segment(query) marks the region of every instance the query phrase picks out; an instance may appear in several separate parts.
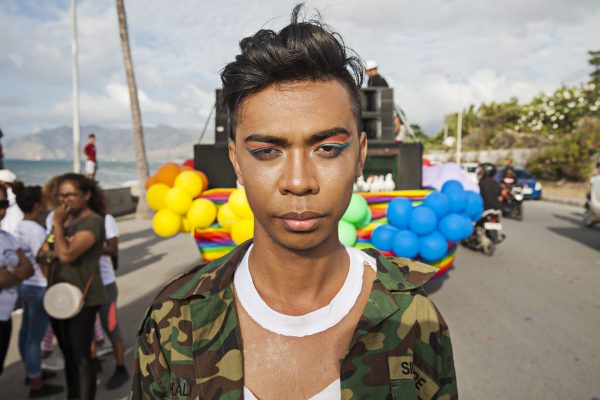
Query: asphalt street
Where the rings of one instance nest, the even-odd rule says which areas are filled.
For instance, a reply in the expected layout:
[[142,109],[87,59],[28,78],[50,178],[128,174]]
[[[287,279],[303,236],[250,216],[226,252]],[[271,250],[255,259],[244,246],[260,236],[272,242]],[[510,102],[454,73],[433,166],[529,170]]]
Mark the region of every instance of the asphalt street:
[[[580,224],[581,209],[575,207],[543,202],[527,202],[525,206],[525,218],[523,222],[503,220],[507,237],[491,258],[464,248],[459,248],[455,266],[445,277],[429,283],[427,289],[450,326],[461,399],[600,399],[600,292],[597,288],[600,284],[600,229],[585,229]],[[146,307],[160,286],[198,260],[194,242],[184,234],[165,241],[155,238],[148,225],[121,220],[121,268],[118,275],[120,307],[119,316],[126,342],[128,365],[131,365],[133,337]],[[0,376],[1,398],[12,399],[27,398],[23,367],[15,353],[16,337],[13,332],[13,344],[4,373]],[[98,400],[127,399],[129,384],[113,391],[103,389],[115,366],[111,354],[102,357],[104,371],[99,375]],[[64,383],[63,377],[60,373],[51,383]],[[12,322],[20,324],[17,315]]]
[[446,278],[428,285],[429,293],[449,324],[454,349],[460,397],[466,399],[600,399],[600,256],[600,229],[588,229],[581,226],[581,209],[571,206],[542,202],[527,202],[524,206],[524,222],[503,219],[507,239],[499,245],[492,258],[461,247],[455,265]]

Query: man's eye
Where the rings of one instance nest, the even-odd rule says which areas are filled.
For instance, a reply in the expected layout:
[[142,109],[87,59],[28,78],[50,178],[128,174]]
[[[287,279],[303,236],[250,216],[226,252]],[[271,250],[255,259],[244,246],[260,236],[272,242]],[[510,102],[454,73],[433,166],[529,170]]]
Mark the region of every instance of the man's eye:
[[319,155],[332,158],[337,156],[341,154],[347,146],[343,144],[325,144],[320,146],[319,146],[316,151]]
[[248,150],[252,156],[259,160],[263,160],[264,161],[273,159],[279,156],[280,152],[280,150],[274,147],[268,147],[266,148],[252,149],[248,149]]

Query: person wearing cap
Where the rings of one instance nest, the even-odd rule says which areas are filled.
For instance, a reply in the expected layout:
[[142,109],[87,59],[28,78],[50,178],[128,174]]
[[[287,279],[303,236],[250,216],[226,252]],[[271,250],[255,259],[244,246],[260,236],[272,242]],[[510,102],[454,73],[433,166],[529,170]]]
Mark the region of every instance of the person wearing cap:
[[389,87],[387,82],[378,72],[378,66],[377,62],[372,60],[368,60],[365,65],[365,69],[368,76],[367,87]]
[[15,235],[19,222],[23,220],[24,215],[18,206],[16,201],[16,197],[12,187],[24,185],[18,181],[16,175],[10,169],[2,169],[0,172],[0,184],[2,184],[6,187],[9,204],[5,218],[0,223],[0,228],[3,230]]

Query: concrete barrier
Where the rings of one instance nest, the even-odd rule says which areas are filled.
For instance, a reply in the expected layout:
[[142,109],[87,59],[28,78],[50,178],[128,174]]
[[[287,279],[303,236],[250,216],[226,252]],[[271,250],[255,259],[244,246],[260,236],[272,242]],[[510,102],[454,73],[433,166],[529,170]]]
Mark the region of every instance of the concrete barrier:
[[108,213],[114,216],[121,216],[127,214],[134,213],[136,208],[137,200],[132,194],[131,187],[121,187],[102,190],[105,196],[107,213]]

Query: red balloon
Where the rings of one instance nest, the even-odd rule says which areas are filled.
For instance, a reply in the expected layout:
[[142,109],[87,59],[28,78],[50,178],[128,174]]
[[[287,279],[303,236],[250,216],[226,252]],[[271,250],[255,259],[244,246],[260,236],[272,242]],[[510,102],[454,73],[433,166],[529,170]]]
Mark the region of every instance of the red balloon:
[[188,159],[181,165],[190,167],[192,168],[196,168],[195,167],[194,159]]

